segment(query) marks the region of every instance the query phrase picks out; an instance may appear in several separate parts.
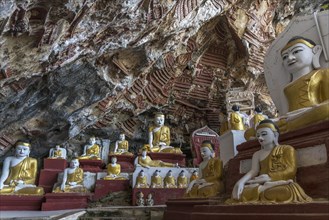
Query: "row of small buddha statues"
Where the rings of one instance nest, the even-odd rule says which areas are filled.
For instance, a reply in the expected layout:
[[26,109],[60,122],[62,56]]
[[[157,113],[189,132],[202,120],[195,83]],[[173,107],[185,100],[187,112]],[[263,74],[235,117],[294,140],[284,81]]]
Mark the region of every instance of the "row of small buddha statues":
[[[284,132],[293,130],[314,123],[329,119],[329,73],[328,69],[315,70],[319,67],[319,59],[321,51],[321,46],[308,39],[301,37],[295,37],[290,40],[281,52],[284,67],[287,72],[292,75],[292,82],[286,86],[285,91],[291,113],[283,116],[274,122],[266,119],[261,121],[255,127],[252,135],[258,139],[261,148],[253,154],[251,169],[235,185],[233,189],[231,199],[225,201],[229,204],[241,202],[246,203],[267,203],[308,202],[312,200],[295,181],[297,169],[296,152],[292,146],[278,144],[279,128],[282,128]],[[4,160],[2,173],[0,179],[0,194],[43,194],[43,188],[35,186],[37,168],[36,159],[29,157],[31,144],[25,141],[16,143],[15,155],[8,157]],[[202,161],[199,166],[199,177],[189,183],[186,189],[186,197],[209,197],[217,195],[224,191],[222,162],[219,158],[215,158],[212,144],[204,141],[200,149]],[[164,114],[156,114],[155,119],[155,125],[149,128],[148,144],[144,146],[141,156],[136,157],[135,164],[146,168],[153,167],[178,167],[178,165],[157,160],[152,160],[146,152],[162,152],[181,153],[180,149],[170,146],[170,128],[164,125]],[[84,146],[83,154],[78,158],[71,161],[70,167],[65,169],[62,183],[58,190],[64,191],[70,189],[84,190],[82,184],[83,171],[79,166],[79,160],[89,159],[100,160],[100,148],[95,142],[95,138],[91,138],[89,143]],[[121,139],[114,152],[120,154],[127,152],[128,144]],[[109,173],[108,178],[112,178],[118,176],[115,170],[108,166]]]

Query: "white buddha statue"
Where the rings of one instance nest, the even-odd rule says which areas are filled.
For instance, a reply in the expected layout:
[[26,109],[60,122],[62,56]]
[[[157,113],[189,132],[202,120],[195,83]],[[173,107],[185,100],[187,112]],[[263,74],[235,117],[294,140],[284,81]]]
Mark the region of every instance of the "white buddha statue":
[[37,175],[37,160],[33,158],[29,157],[29,155],[31,148],[31,144],[25,141],[18,141],[15,146],[15,155],[13,156],[6,157],[3,163],[2,171],[0,179],[0,194],[13,194],[36,195],[43,195],[44,191],[42,187],[36,187],[35,183]]
[[121,133],[119,137],[119,140],[116,141],[115,144],[114,152],[113,153],[117,155],[134,155],[130,152],[129,151],[129,144],[127,140],[125,138],[125,134]]
[[63,179],[60,187],[55,188],[52,192],[65,192],[76,193],[87,192],[88,190],[84,187],[83,183],[84,179],[84,174],[83,170],[79,167],[79,160],[75,158],[73,159],[72,159],[70,163],[70,167],[65,169],[63,175]]
[[101,160],[100,156],[101,152],[101,147],[97,144],[96,143],[96,139],[93,135],[92,137],[90,137],[88,144],[85,145],[83,150],[83,154],[79,157],[77,158],[80,160],[88,159],[91,160]]
[[66,159],[66,150],[65,148],[61,148],[60,145],[56,145],[55,148],[51,148],[49,152],[49,157],[47,158],[52,159]]

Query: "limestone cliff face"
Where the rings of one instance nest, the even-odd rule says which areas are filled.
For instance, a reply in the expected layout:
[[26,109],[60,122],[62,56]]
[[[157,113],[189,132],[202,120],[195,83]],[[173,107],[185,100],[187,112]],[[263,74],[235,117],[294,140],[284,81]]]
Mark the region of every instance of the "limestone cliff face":
[[277,34],[281,32],[295,14],[312,12],[323,1],[299,1],[265,0],[251,1],[229,0],[89,0],[82,1],[76,0],[48,1],[44,0],[0,0],[0,7],[0,155],[5,155],[11,148],[13,143],[20,138],[30,138],[34,147],[33,156],[43,157],[54,144],[64,144],[71,152],[80,150],[80,146],[90,134],[115,141],[122,130],[135,148],[146,141],[147,128],[155,111],[163,111],[166,115],[166,123],[172,127],[172,141],[177,145],[189,146],[189,135],[196,129],[206,125],[218,132],[220,126],[219,113],[225,110],[225,94],[231,89],[237,88],[255,93],[255,104],[261,104],[268,115],[274,115],[275,108],[268,94],[263,74],[263,59],[267,49]]

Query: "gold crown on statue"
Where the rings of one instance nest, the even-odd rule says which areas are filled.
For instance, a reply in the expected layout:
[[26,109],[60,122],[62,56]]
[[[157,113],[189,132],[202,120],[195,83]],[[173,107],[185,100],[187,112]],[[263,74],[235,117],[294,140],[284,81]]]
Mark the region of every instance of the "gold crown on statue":
[[31,144],[27,142],[24,142],[20,141],[16,143],[16,146],[23,145],[21,146],[31,147]]
[[314,48],[312,47],[316,46],[307,41],[303,39],[297,39],[295,40],[294,40],[290,42],[287,43],[285,47],[281,50],[281,53],[290,47],[298,43],[301,43],[309,47],[310,48]]
[[164,117],[164,114],[161,112],[157,112],[156,114],[155,112],[155,117]]
[[277,131],[276,126],[275,128],[274,124],[270,123],[264,123],[259,125],[256,127],[256,131],[257,130],[261,128],[269,128],[273,131]]

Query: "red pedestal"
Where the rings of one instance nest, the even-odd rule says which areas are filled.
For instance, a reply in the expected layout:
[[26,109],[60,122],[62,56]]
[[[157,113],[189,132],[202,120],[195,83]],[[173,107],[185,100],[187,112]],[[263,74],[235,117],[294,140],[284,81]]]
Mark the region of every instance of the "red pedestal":
[[[326,148],[326,152],[327,162],[321,164],[304,167],[298,167],[296,178],[297,183],[303,188],[307,195],[313,198],[329,198],[329,131],[329,121],[324,122],[306,127],[305,128],[290,132],[280,135],[279,143],[293,146],[296,150],[306,148],[308,148],[324,144]],[[239,173],[240,167],[240,160],[251,159],[254,152],[260,149],[260,144],[256,141],[248,141],[237,146],[237,150],[239,151],[238,155],[228,162],[227,172],[225,173],[226,191],[227,195],[230,195],[235,184],[244,174]]]
[[40,173],[38,184],[40,186],[44,188],[45,193],[48,193],[52,191],[53,186],[57,181],[57,177],[59,173],[64,171],[64,170],[67,166],[67,161],[63,159],[50,159],[46,158],[45,160],[44,158],[44,169],[41,170]]
[[59,170],[63,171],[66,167],[67,169],[67,161],[64,159],[50,159],[46,158],[45,160],[44,158],[44,169],[51,170]]
[[134,168],[134,162],[135,156],[133,155],[109,155],[109,160],[107,161],[111,161],[110,158],[110,157],[115,156],[117,159],[117,163],[121,165],[121,172],[133,172]]
[[103,197],[108,195],[109,193],[114,192],[121,191],[125,191],[129,190],[129,180],[97,180],[95,186],[95,191],[94,195],[93,200],[97,200]]
[[207,200],[169,200],[167,203],[167,208],[164,214],[164,220],[195,220],[199,219],[216,220],[220,219],[231,220],[239,220],[243,219],[254,220],[259,220],[263,219],[270,220],[310,220],[308,219],[327,220],[329,217],[329,202],[318,202],[302,204],[278,204],[270,205],[272,204],[264,205],[231,205],[215,204],[217,200]]
[[0,195],[0,210],[4,211],[5,210],[15,210],[19,211],[20,210],[39,210],[41,209],[41,205],[44,200],[44,196],[34,196],[14,195]]
[[84,171],[85,172],[101,172],[103,167],[106,165],[100,160],[79,160],[80,164],[80,169],[81,167]]
[[44,188],[45,193],[51,192],[54,185],[57,181],[58,173],[59,173],[64,171],[56,170],[48,170],[42,169],[44,170],[41,170],[39,178],[39,183],[38,185]]
[[46,211],[57,210],[76,209],[87,208],[88,204],[88,199],[89,201],[92,196],[92,194],[88,193],[47,193],[45,196],[46,200],[42,205],[41,211]]
[[171,189],[159,188],[161,189],[147,188],[133,188],[132,197],[132,205],[136,205],[137,197],[138,193],[141,192],[144,194],[144,199],[146,199],[148,194],[151,193],[153,197],[154,201],[154,205],[162,205],[166,204],[167,200],[171,199],[182,198],[186,190],[186,189],[175,188]]
[[185,167],[186,165],[186,160],[185,162],[186,155],[184,154],[165,153],[164,153],[148,153],[152,160],[160,160],[164,162],[173,163],[179,163],[177,164],[181,167]]

